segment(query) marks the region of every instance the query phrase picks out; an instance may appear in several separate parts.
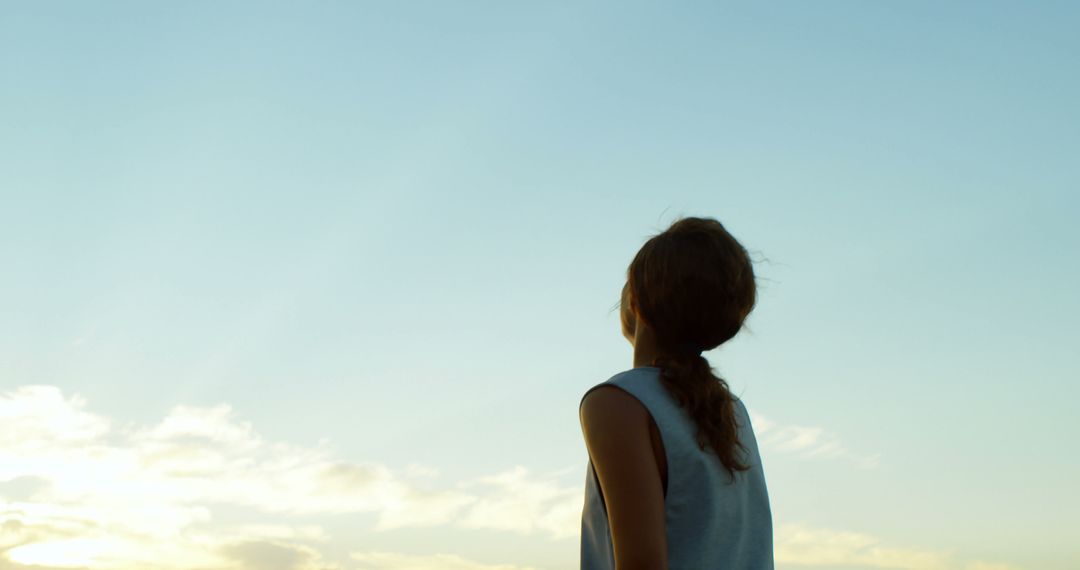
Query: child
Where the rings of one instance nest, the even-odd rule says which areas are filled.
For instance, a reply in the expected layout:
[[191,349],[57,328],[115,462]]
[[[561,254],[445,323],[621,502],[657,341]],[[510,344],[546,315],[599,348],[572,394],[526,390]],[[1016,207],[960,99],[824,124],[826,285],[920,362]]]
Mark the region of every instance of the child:
[[622,333],[633,346],[633,367],[589,389],[581,399],[580,418],[589,456],[585,503],[582,516],[581,570],[773,570],[771,511],[757,444],[744,403],[731,394],[725,381],[715,375],[701,352],[715,348],[736,335],[757,300],[753,268],[745,248],[714,218],[683,218],[646,242],[629,265],[621,302]]

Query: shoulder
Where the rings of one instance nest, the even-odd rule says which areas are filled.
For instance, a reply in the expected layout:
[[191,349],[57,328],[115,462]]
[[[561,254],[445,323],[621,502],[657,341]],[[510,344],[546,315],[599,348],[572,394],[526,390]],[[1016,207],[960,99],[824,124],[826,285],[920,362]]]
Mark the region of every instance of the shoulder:
[[618,441],[620,446],[633,441],[643,440],[637,436],[647,436],[652,415],[640,390],[633,381],[634,374],[622,373],[605,382],[592,387],[583,395],[579,408],[579,417],[587,440],[600,441]]
[[647,373],[639,369],[632,369],[616,374],[607,380],[588,389],[582,397],[579,407],[579,411],[583,419],[587,416],[591,417],[630,417],[647,415],[647,409],[636,393],[635,380]]
[[643,485],[641,477],[656,473],[657,465],[650,431],[651,417],[646,407],[636,397],[614,385],[604,384],[591,389],[583,399],[580,409],[581,427],[590,458],[597,470],[602,488],[608,488],[613,484],[634,486]]
[[614,384],[601,384],[589,390],[582,399],[579,411],[583,422],[602,422],[607,423],[625,421],[635,421],[645,418],[647,414],[646,408],[636,397]]

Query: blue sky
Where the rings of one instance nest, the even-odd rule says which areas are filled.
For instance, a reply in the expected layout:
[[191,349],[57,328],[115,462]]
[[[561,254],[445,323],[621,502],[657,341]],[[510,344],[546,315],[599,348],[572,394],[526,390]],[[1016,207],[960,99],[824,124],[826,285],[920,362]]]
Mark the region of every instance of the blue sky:
[[[0,544],[5,563],[94,568],[169,559],[180,568],[257,568],[269,556],[289,569],[560,569],[574,567],[586,460],[576,409],[584,390],[632,365],[615,310],[626,266],[643,241],[681,215],[716,216],[754,254],[761,291],[748,330],[707,357],[755,413],[775,514],[779,568],[1063,569],[1080,555],[1074,541],[1080,462],[1075,456],[1080,270],[1076,263],[1080,201],[1077,8],[1067,3],[783,2],[760,6],[708,3],[326,3],[4,3],[0,29],[0,306],[0,419],[12,433],[0,475],[0,503],[39,539],[34,545]],[[122,502],[184,539],[166,543],[113,516]],[[73,517],[93,528],[75,540],[56,528]],[[180,471],[189,461],[201,465],[202,487]],[[136,500],[129,488],[159,489]],[[75,468],[103,478],[70,477]]]

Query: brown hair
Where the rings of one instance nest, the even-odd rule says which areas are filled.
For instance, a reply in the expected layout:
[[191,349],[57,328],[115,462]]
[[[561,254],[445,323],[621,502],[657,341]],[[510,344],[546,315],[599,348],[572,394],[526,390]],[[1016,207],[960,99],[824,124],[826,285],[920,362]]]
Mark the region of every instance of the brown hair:
[[630,304],[636,319],[645,322],[655,333],[660,354],[651,365],[661,368],[661,379],[666,389],[694,420],[698,429],[697,437],[700,448],[712,447],[733,480],[735,472],[749,469],[736,456],[736,446],[745,449],[738,437],[733,396],[725,380],[716,375],[702,352],[713,349],[736,335],[756,303],[756,283],[751,260],[747,251],[717,220],[710,218],[686,217],[677,220],[666,230],[648,239],[627,268],[627,282]]

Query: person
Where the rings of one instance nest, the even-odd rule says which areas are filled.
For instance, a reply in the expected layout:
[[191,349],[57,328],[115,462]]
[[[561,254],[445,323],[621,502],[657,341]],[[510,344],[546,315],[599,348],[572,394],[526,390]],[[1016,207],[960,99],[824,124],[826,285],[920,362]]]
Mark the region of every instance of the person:
[[762,463],[746,407],[714,372],[703,354],[736,336],[757,301],[753,267],[747,251],[716,219],[687,217],[647,240],[630,263],[620,303],[622,332],[633,348],[633,367],[585,391],[579,408],[582,430],[589,456],[581,531],[581,570],[752,570],[773,569],[772,518]]

